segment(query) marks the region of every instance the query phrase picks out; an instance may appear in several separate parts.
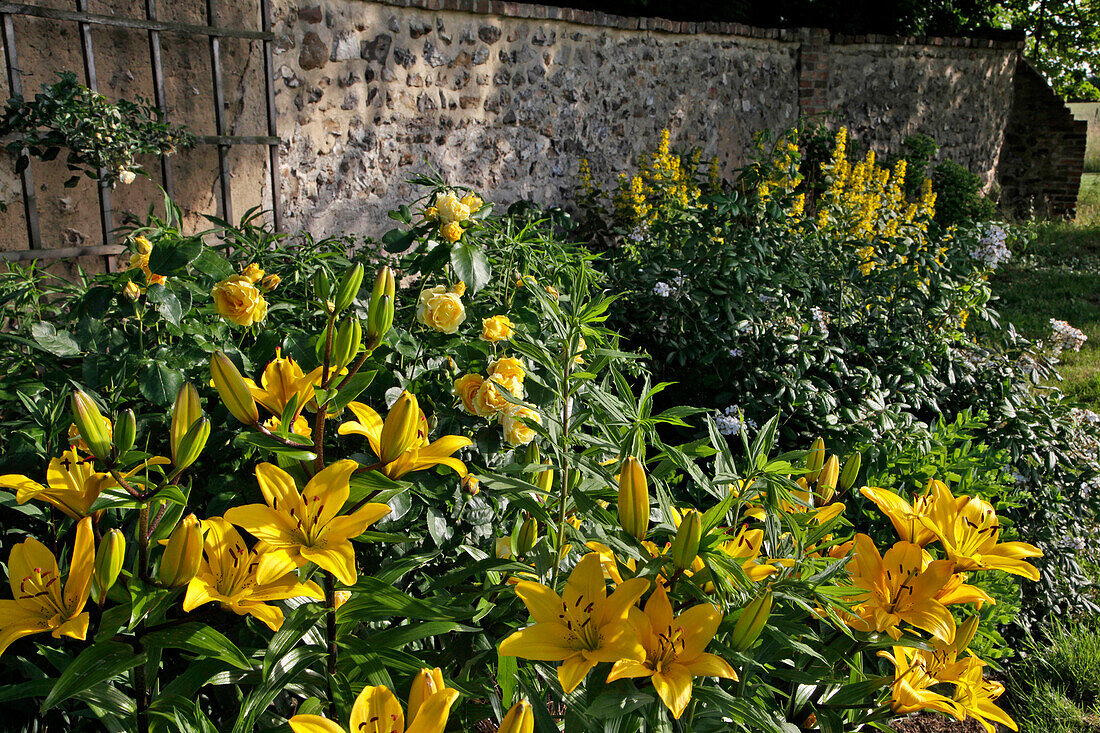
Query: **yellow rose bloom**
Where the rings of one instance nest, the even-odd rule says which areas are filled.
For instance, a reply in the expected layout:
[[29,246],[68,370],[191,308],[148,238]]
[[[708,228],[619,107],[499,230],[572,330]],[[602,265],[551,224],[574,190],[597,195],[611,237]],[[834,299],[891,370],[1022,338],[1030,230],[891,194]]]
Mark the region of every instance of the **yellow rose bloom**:
[[450,289],[450,292],[454,293],[460,296],[464,295],[466,291],[466,286],[465,282],[460,280]]
[[153,248],[152,244],[145,236],[137,236],[134,240],[138,253],[146,256],[150,255]]
[[147,284],[152,285],[162,284],[167,280],[166,276],[155,274],[150,271],[146,270]]
[[516,399],[524,397],[524,387],[522,379],[514,376],[506,377],[498,373],[490,374],[489,379],[497,384],[502,386]]
[[263,292],[269,292],[277,288],[281,282],[281,278],[276,274],[268,274],[262,281],[260,287]]
[[491,379],[483,381],[474,396],[472,401],[474,409],[474,413],[481,417],[490,418],[499,414],[510,404],[499,389],[497,383]]
[[416,316],[417,321],[437,331],[447,334],[455,334],[467,316],[459,294],[452,292],[448,292],[445,286],[440,285],[422,292],[419,299]]
[[441,224],[445,225],[467,220],[471,212],[469,206],[464,203],[452,192],[447,192],[437,198],[435,204]]
[[541,418],[539,414],[529,407],[509,404],[502,416],[502,422],[505,440],[510,444],[514,446],[529,444],[536,436],[535,430],[524,422],[524,418],[541,425]]
[[137,300],[141,294],[141,288],[133,281],[128,281],[123,292],[124,296],[132,300]]
[[441,227],[441,234],[445,240],[452,243],[458,241],[461,237],[464,231],[458,222],[451,222]]
[[264,275],[264,270],[259,267],[257,263],[251,263],[242,271],[241,275],[252,283],[255,283],[263,279]]
[[511,339],[514,335],[514,324],[507,316],[501,315],[483,319],[483,331],[480,337],[483,340],[495,343],[501,341]]
[[433,206],[428,206],[424,213],[425,218],[430,221],[436,221],[439,217],[439,213],[437,207]]
[[461,200],[461,203],[467,207],[471,213],[475,212],[481,209],[483,205],[483,200],[477,195],[471,192],[465,195]]
[[489,365],[488,371],[491,376],[499,376],[505,380],[514,378],[522,381],[526,375],[526,371],[523,363],[520,359],[513,357],[503,357],[496,360]]
[[267,303],[260,292],[246,276],[238,275],[227,279],[215,285],[211,292],[216,312],[224,318],[237,325],[247,327],[264,320],[267,312]]
[[461,401],[463,409],[468,413],[473,414],[477,414],[475,407],[474,399],[485,380],[481,375],[473,374],[468,374],[461,377],[454,382],[454,393]]
[[128,269],[139,269],[148,271],[149,254],[139,252],[131,255],[128,264]]

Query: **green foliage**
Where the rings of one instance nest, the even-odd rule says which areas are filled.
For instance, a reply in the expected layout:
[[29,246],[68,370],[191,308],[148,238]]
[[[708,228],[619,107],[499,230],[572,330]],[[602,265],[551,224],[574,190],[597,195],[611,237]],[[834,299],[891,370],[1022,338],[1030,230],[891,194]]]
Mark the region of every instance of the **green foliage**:
[[938,194],[936,220],[940,226],[945,228],[962,225],[976,221],[986,221],[992,219],[996,212],[996,203],[981,193],[982,185],[980,177],[955,162],[948,160],[936,164],[932,171],[933,188]]
[[1018,721],[1022,732],[1033,733],[1048,731],[1059,733],[1080,733],[1100,730],[1100,631],[1093,620],[1056,620],[1044,625],[1041,634],[1029,640],[1024,658],[1013,667],[1009,680],[1009,688],[1018,707]]

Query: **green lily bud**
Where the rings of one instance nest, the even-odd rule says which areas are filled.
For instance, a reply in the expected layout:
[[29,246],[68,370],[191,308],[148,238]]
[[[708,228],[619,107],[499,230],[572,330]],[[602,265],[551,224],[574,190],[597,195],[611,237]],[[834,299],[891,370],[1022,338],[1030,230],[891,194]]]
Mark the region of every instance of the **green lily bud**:
[[331,284],[327,273],[322,269],[318,269],[314,274],[312,283],[315,297],[324,305],[331,299]]
[[170,429],[170,447],[174,463],[178,464],[179,445],[184,436],[202,415],[201,405],[198,393],[195,387],[186,382],[178,391],[173,407]]
[[235,366],[223,352],[217,350],[211,359],[210,366],[212,381],[223,403],[234,417],[243,423],[250,425],[257,424],[259,417],[258,408],[248,386]]
[[126,543],[123,533],[117,529],[111,529],[104,535],[99,544],[95,557],[93,575],[93,591],[98,602],[102,604],[106,594],[116,582],[124,563]]
[[380,436],[380,461],[384,464],[391,463],[407,451],[413,444],[418,434],[420,412],[416,397],[407,391],[402,393],[385,418]]
[[181,520],[168,538],[158,571],[158,578],[162,584],[171,587],[186,585],[197,574],[202,557],[203,540],[200,522],[192,513]]
[[348,308],[354,300],[360,290],[364,276],[364,268],[362,264],[357,264],[348,271],[342,277],[337,289],[334,301],[335,303],[335,312],[339,313]]
[[71,400],[71,407],[74,417],[74,421],[81,437],[94,457],[104,461],[110,454],[112,442],[104,425],[105,422],[98,408],[90,396],[81,391],[74,391]]
[[331,363],[334,369],[339,370],[351,363],[356,356],[362,344],[362,328],[357,318],[351,317],[340,325],[333,343]]
[[620,525],[626,532],[640,541],[645,539],[648,530],[650,515],[650,502],[647,477],[643,466],[635,457],[630,456],[624,461],[619,475],[618,502],[618,514]]
[[812,444],[807,459],[807,467],[808,471],[805,475],[808,483],[816,481],[823,466],[825,459],[825,450],[823,438],[817,437]]
[[178,449],[173,451],[173,462],[177,470],[181,471],[192,465],[200,455],[205,446],[210,434],[210,421],[203,415],[192,426],[180,441]]
[[761,634],[771,614],[773,599],[771,591],[765,591],[744,608],[736,623],[731,636],[731,646],[738,651],[745,651],[753,645]]
[[839,461],[836,455],[831,455],[825,463],[818,477],[815,494],[821,505],[829,503],[835,494],[835,490],[839,473]]
[[134,445],[136,438],[136,418],[133,410],[128,409],[117,415],[114,425],[113,433],[114,445],[118,454],[121,455],[130,450]]
[[532,517],[528,516],[522,523],[518,533],[515,551],[518,556],[523,556],[532,549],[538,537],[538,522]]
[[394,316],[394,298],[389,295],[383,295],[379,300],[376,308],[373,302],[368,316],[367,333],[370,349],[376,348],[391,328]]
[[861,466],[861,453],[856,451],[848,457],[840,473],[837,488],[841,491],[847,491],[853,487],[857,481]]
[[532,442],[527,445],[524,456],[524,462],[529,465],[532,464],[537,464],[541,462],[541,455],[540,450],[536,442]]
[[686,570],[691,568],[698,554],[701,541],[701,534],[702,530],[701,523],[702,515],[696,510],[688,510],[684,514],[677,532],[672,543],[671,556],[675,567],[679,570]]

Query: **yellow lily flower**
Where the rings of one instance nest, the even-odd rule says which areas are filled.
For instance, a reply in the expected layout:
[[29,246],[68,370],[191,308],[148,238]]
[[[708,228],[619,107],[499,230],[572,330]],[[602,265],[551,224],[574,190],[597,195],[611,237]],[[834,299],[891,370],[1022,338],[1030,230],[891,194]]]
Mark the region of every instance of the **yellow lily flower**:
[[65,636],[80,640],[85,640],[89,622],[89,613],[83,610],[89,596],[94,568],[94,541],[90,517],[85,517],[77,525],[74,549],[66,581],[63,590],[56,556],[37,540],[30,537],[12,548],[8,562],[9,582],[13,595],[13,600],[0,600],[0,655],[17,639],[33,634],[50,632],[55,639]]
[[[350,732],[355,733],[442,733],[446,725],[451,707],[458,696],[457,690],[445,688],[430,694],[415,713],[411,708],[408,728],[399,702],[392,692],[384,686],[366,686],[353,703],[350,718]],[[321,716],[303,714],[294,716],[288,721],[294,733],[347,733],[347,729]]]
[[274,464],[264,463],[257,466],[256,475],[261,491],[267,503],[233,507],[224,514],[226,520],[246,530],[265,544],[256,573],[256,582],[264,586],[281,578],[289,571],[310,561],[334,575],[345,585],[354,585],[357,577],[354,552],[350,539],[362,534],[366,528],[390,512],[389,505],[369,502],[352,514],[337,515],[349,497],[351,473],[359,466],[354,461],[341,460],[327,467],[311,478],[300,493],[292,476]]
[[763,542],[765,532],[761,529],[748,530],[747,525],[742,525],[741,529],[734,538],[720,544],[718,549],[736,560],[741,561],[741,565],[751,581],[759,581],[779,571],[773,565],[757,562]]
[[324,595],[318,584],[311,582],[303,583],[291,572],[270,582],[259,583],[257,577],[263,546],[259,545],[254,549],[248,549],[238,531],[224,518],[214,517],[203,522],[205,533],[202,558],[198,572],[188,584],[183,604],[184,611],[189,612],[206,603],[217,602],[225,609],[242,616],[251,614],[274,631],[279,630],[284,619],[282,609],[267,602],[303,596],[323,601]]
[[977,719],[987,733],[996,733],[998,723],[1014,731],[1018,730],[1017,723],[993,702],[1002,695],[1005,688],[1001,683],[983,679],[982,674],[982,664],[968,666],[958,680],[953,699],[965,715]]
[[957,703],[944,695],[934,692],[928,689],[943,682],[928,671],[929,653],[909,647],[893,647],[893,654],[882,650],[878,654],[892,662],[896,668],[891,698],[891,710],[897,714],[902,715],[923,710],[935,710],[953,717],[961,721],[966,717]]
[[314,397],[314,383],[320,372],[320,367],[306,375],[292,357],[282,357],[280,348],[276,348],[276,358],[265,367],[259,385],[250,379],[244,379],[254,399],[277,417],[281,415],[293,397],[297,395],[297,413],[301,411]]
[[921,522],[937,536],[958,571],[993,569],[1015,574],[1037,581],[1040,576],[1038,569],[1023,559],[1043,555],[1039,548],[1024,542],[999,543],[999,521],[992,506],[981,498],[965,496],[954,497],[945,484],[933,485],[935,496],[931,517],[922,517]]
[[[872,487],[863,487],[859,492],[865,497],[873,501],[884,514],[890,519],[900,539],[923,547],[936,539],[936,534],[921,523],[921,518],[931,516],[935,494],[930,491],[914,498],[912,505],[897,494],[887,489]],[[929,484],[929,489],[942,482],[931,480]]]
[[[779,500],[779,509],[786,514],[808,514],[819,524],[823,524],[833,519],[845,510],[845,503],[835,502],[815,507],[815,496],[808,487],[805,478],[798,478],[797,484],[799,488],[792,491],[791,495],[800,501],[791,502],[783,499]],[[755,519],[762,521],[766,518],[766,510],[760,506],[747,508],[746,515]]]
[[899,541],[882,556],[868,535],[857,534],[854,541],[854,555],[848,566],[854,585],[861,591],[855,599],[858,604],[854,610],[870,630],[887,633],[894,639],[900,638],[902,632],[898,627],[903,621],[929,632],[936,638],[948,643],[954,639],[955,623],[949,609],[935,597],[946,585],[953,572],[954,564],[949,560],[936,560],[924,566],[921,547],[912,543]]
[[91,507],[104,489],[116,484],[108,473],[95,472],[93,458],[82,458],[74,448],[64,452],[62,457],[51,459],[46,476],[47,486],[42,485],[23,475],[11,474],[0,476],[0,488],[15,489],[18,503],[23,504],[33,499],[44,501],[52,505],[74,520],[78,520],[88,515]]
[[[461,436],[447,435],[428,444],[428,426],[423,412],[416,408],[418,414],[415,422],[417,434],[405,450],[393,460],[385,463],[381,471],[391,479],[396,479],[408,473],[429,468],[436,465],[445,465],[464,477],[467,473],[466,465],[451,455],[458,450],[472,444],[471,439]],[[362,403],[352,402],[348,406],[357,420],[342,423],[337,430],[340,435],[355,434],[365,436],[375,454],[381,461],[384,454],[383,431],[386,424],[375,410]],[[389,452],[385,450],[386,458]]]
[[[976,609],[980,610],[985,603],[996,605],[996,600],[978,587],[966,584],[968,576],[966,573],[955,573],[948,580],[941,591],[933,597],[945,605],[969,603],[974,603]],[[930,553],[924,551],[922,555],[922,570],[926,570],[934,560]]]
[[715,635],[723,615],[710,604],[704,603],[695,606],[675,617],[664,586],[658,585],[646,603],[644,613],[635,607],[631,608],[630,618],[641,639],[646,651],[645,661],[623,660],[616,661],[608,677],[608,683],[623,678],[650,677],[659,697],[678,720],[690,701],[694,676],[710,676],[736,680],[737,676],[732,667],[722,658],[704,651]]
[[646,653],[633,628],[628,622],[628,611],[648,587],[649,581],[641,577],[624,581],[608,597],[600,556],[596,553],[588,553],[581,558],[568,579],[562,596],[543,584],[526,581],[517,584],[516,591],[530,612],[534,624],[511,635],[500,644],[500,655],[543,661],[562,661],[557,677],[566,693],[573,691],[596,664],[623,660],[644,661]]

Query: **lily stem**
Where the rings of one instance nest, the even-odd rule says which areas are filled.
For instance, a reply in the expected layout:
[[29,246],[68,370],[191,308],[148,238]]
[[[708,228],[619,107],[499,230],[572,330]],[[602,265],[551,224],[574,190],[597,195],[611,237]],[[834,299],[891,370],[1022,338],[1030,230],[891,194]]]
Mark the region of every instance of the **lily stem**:
[[326,626],[328,647],[327,653],[326,676],[330,713],[335,716],[334,676],[337,670],[336,616],[335,589],[335,581],[331,574],[325,573],[325,595],[328,608],[326,615]]
[[[314,463],[314,475],[323,470],[324,466],[323,444],[324,440],[324,426],[327,410],[327,400],[318,399],[318,404],[313,433],[314,452],[316,456]],[[336,317],[335,313],[330,313],[328,319],[324,354],[322,364],[322,375],[321,384],[328,386],[332,354],[333,334]]]
[[149,570],[149,543],[151,534],[149,528],[149,509],[148,504],[144,503],[140,506],[139,515],[138,542],[138,565],[139,577],[144,580],[148,580]]

